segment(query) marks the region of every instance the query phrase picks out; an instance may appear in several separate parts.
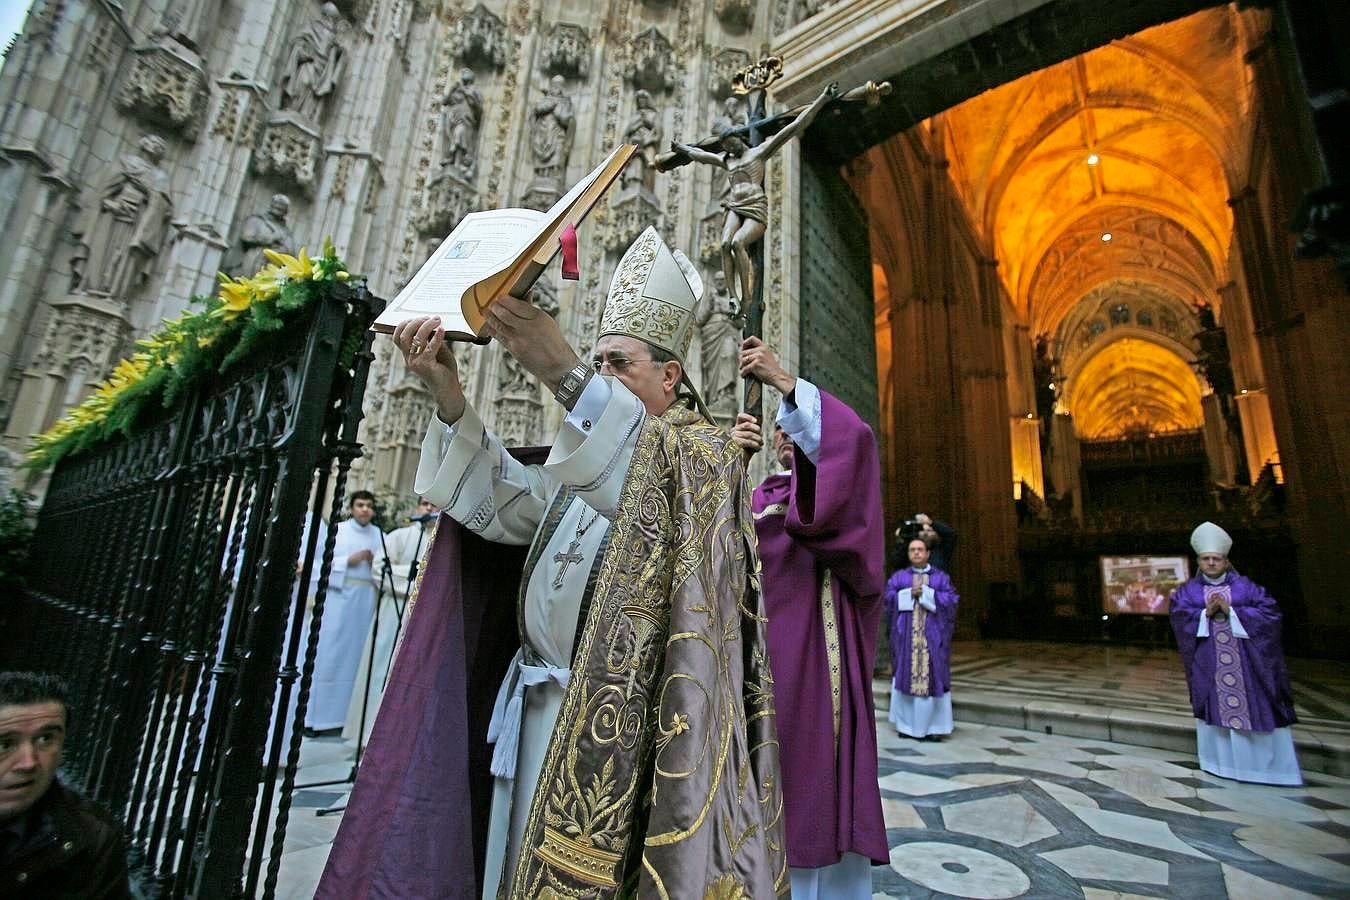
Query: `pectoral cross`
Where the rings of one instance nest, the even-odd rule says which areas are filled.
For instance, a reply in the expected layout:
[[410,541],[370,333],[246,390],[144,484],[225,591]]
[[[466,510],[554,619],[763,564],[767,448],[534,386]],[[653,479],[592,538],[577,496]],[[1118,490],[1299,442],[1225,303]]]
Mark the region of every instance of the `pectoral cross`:
[[566,572],[569,566],[581,563],[584,558],[578,551],[581,544],[581,539],[578,535],[569,545],[566,552],[555,553],[553,560],[558,563],[559,567],[552,584],[554,589],[562,589]]

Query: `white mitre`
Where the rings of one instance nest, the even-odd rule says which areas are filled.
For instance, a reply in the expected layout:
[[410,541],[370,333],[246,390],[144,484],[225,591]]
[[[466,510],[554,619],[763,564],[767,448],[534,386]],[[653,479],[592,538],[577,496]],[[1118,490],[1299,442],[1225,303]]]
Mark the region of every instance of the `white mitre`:
[[599,335],[622,335],[638,339],[669,352],[679,361],[684,372],[683,383],[695,400],[700,411],[711,421],[701,397],[689,379],[686,360],[696,326],[696,306],[703,293],[703,283],[692,262],[678,249],[672,251],[664,242],[655,228],[649,225],[626,250],[615,271],[602,315]]
[[1213,523],[1206,521],[1197,527],[1193,532],[1190,539],[1191,546],[1197,555],[1208,553],[1215,553],[1227,558],[1233,542],[1232,538],[1225,530]]

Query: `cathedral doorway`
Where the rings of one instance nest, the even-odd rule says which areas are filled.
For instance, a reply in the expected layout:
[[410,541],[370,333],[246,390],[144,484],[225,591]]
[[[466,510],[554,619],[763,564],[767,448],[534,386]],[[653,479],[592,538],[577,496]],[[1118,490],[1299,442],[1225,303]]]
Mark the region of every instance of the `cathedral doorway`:
[[[1345,292],[1325,263],[1294,263],[1290,225],[1300,193],[1316,186],[1315,143],[1292,118],[1297,99],[1277,12],[1198,3],[1125,4],[1088,24],[1081,4],[1049,3],[999,22],[895,73],[867,68],[887,60],[884,46],[860,51],[829,68],[893,83],[883,108],[821,118],[793,159],[800,219],[786,242],[800,248],[785,277],[799,292],[784,333],[795,333],[799,369],[854,405],[879,430],[889,526],[921,511],[954,525],[962,546],[952,570],[965,599],[965,635],[1071,638],[1099,635],[1107,597],[1100,560],[1116,556],[1186,556],[1189,530],[1205,518],[1224,522],[1239,538],[1249,575],[1280,585],[1294,644],[1312,652],[1337,652],[1318,635],[1347,629],[1338,604],[1306,599],[1331,578],[1333,550],[1317,522],[1345,521],[1345,473],[1301,448],[1333,452],[1346,410],[1343,397],[1306,406],[1305,362],[1291,365],[1300,336],[1270,327],[1274,309],[1318,304],[1317,291]],[[1337,492],[1329,508],[1311,502],[1308,480],[1320,469]],[[1166,642],[1165,617],[1123,630],[1145,642]],[[1343,313],[1325,320],[1332,333],[1347,335]],[[1338,382],[1345,366],[1339,361],[1319,376]],[[812,78],[801,76],[787,91],[810,92]],[[783,48],[815,52],[807,36]],[[902,37],[889,58],[904,57]]]

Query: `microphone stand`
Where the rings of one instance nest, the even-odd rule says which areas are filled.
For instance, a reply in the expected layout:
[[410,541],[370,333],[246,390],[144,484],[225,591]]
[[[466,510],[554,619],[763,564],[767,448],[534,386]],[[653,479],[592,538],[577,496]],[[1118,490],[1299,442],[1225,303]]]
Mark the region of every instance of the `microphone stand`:
[[[393,574],[388,555],[384,532],[377,527],[383,552],[381,564],[381,572],[370,635],[366,674],[362,688],[361,709],[355,756],[351,768],[346,778],[295,785],[296,789],[348,784],[354,784],[364,750],[365,740],[365,725],[379,629],[380,610],[387,586],[391,594],[396,598],[397,594],[393,587]],[[316,817],[342,812],[346,807],[345,804],[316,810]]]
[[[407,604],[416,581],[419,565],[421,549],[426,533],[427,522],[438,517],[439,512],[416,517],[420,526],[418,538],[410,561],[403,601],[399,602],[396,589],[394,595],[397,618],[392,647],[397,648]],[[392,651],[386,665],[385,680],[386,685],[392,667],[393,655]]]

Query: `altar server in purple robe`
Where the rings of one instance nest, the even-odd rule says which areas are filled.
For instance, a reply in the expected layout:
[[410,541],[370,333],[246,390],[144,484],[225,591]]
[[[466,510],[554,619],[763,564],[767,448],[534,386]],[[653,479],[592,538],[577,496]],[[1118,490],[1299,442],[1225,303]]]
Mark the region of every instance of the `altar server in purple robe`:
[[930,564],[930,548],[923,538],[915,537],[908,542],[906,549],[909,565],[893,573],[886,585],[884,600],[891,621],[890,646],[894,667],[889,720],[901,735],[918,738],[951,734],[953,727],[950,682],[950,654],[959,597],[946,573]]
[[1236,780],[1279,785],[1301,785],[1302,779],[1290,728],[1296,719],[1281,641],[1281,613],[1275,600],[1260,586],[1233,571],[1227,559],[1233,540],[1221,527],[1207,521],[1196,528],[1191,537],[1199,572],[1172,595],[1170,617],[1186,673],[1196,725],[1200,768],[1215,775]]
[[[790,880],[794,900],[870,900],[872,863],[885,863],[889,856],[878,783],[876,725],[870,678],[881,611],[885,545],[877,447],[871,429],[847,405],[809,382],[788,374],[757,337],[742,342],[740,373],[776,388],[783,395],[773,439],[778,470],[753,491],[752,510],[760,551],[770,667],[774,679]],[[752,453],[763,444],[756,419],[741,413],[733,436]]]

